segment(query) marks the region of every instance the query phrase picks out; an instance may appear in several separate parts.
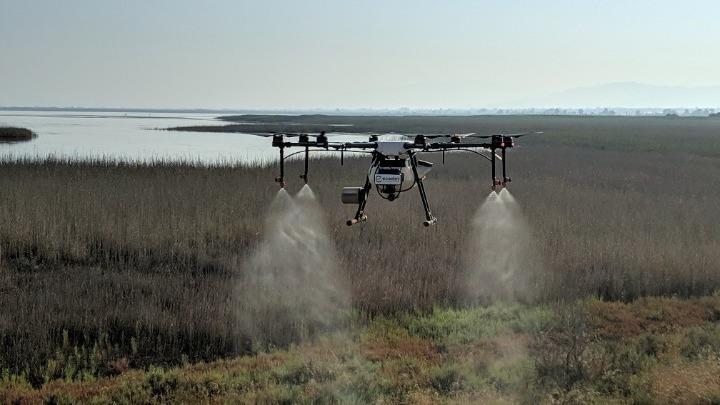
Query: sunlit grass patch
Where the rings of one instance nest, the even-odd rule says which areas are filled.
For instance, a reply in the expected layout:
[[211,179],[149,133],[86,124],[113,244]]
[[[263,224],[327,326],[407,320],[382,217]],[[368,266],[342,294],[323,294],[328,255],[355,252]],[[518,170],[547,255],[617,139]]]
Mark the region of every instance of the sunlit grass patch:
[[[440,336],[418,336],[419,331],[411,332],[409,319],[428,322],[449,310],[437,307],[433,312],[369,318],[357,312],[347,333],[334,332],[300,344],[230,359],[168,367],[150,366],[143,370],[129,370],[113,378],[63,379],[50,381],[35,389],[23,378],[5,373],[0,388],[0,401],[25,403],[56,401],[71,403],[82,401],[121,403],[183,402],[362,403],[551,403],[559,402],[610,403],[644,402],[658,403],[702,403],[717,396],[720,346],[718,326],[712,321],[659,334],[648,333],[604,339],[597,332],[601,330],[592,320],[592,312],[611,305],[590,299],[542,307],[539,311],[529,308],[522,327],[511,327],[518,318],[514,304],[452,311],[462,325],[481,322],[506,324],[503,328],[494,327],[471,338],[465,333],[448,340]],[[668,300],[667,305],[681,310],[706,299]],[[629,310],[642,312],[646,303],[628,303]]]
[[413,336],[446,344],[466,343],[507,331],[511,331],[515,333],[532,333],[545,326],[552,317],[552,310],[545,306],[526,306],[518,304],[496,304],[492,306],[473,308],[466,310],[461,310],[444,307],[435,307],[432,312],[424,316],[419,316],[408,313],[398,319]]
[[715,357],[695,362],[681,362],[658,367],[652,373],[652,393],[658,403],[675,404],[703,404],[720,402],[720,359]]

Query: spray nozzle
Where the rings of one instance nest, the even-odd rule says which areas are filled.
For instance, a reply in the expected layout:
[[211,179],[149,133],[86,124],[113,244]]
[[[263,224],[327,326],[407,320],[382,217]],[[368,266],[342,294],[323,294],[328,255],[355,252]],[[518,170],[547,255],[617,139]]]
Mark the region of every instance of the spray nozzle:
[[367,220],[367,216],[366,215],[362,215],[359,217],[350,219],[346,222],[347,226],[351,226],[360,222],[363,222]]

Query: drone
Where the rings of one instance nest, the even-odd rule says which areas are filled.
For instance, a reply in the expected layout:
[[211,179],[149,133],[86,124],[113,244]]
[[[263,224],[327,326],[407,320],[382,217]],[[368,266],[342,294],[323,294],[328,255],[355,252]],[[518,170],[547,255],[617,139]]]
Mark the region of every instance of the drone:
[[[285,188],[285,159],[304,152],[304,172],[299,176],[308,184],[309,155],[311,151],[332,151],[341,153],[341,165],[343,164],[345,152],[353,152],[357,151],[370,153],[372,157],[363,187],[343,187],[341,197],[342,203],[357,205],[356,215],[345,223],[350,226],[366,221],[365,206],[373,186],[382,198],[389,201],[395,201],[401,194],[417,186],[421,198],[425,216],[424,226],[428,227],[436,223],[437,219],[431,212],[425,187],[423,182],[434,164],[419,159],[418,154],[426,152],[441,152],[445,162],[445,151],[464,151],[474,153],[490,161],[492,181],[491,188],[505,187],[511,180],[506,171],[506,150],[515,147],[515,139],[532,134],[539,134],[543,132],[532,132],[512,134],[477,135],[473,133],[446,135],[416,135],[412,141],[398,140],[380,140],[378,135],[370,135],[368,142],[330,142],[324,130],[317,135],[311,135],[303,133],[274,133],[263,136],[272,136],[272,146],[279,148],[280,155],[279,164],[280,174],[275,179],[281,188]],[[496,177],[496,160],[502,161],[502,181]],[[285,148],[300,147],[305,149],[285,156]],[[478,142],[464,142],[465,138],[486,139],[490,141]],[[434,141],[442,137],[445,141]]]

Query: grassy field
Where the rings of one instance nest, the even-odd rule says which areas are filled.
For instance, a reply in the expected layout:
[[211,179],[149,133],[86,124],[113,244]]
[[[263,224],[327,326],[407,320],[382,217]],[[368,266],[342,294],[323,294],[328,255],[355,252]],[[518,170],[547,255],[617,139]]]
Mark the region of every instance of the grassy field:
[[[289,403],[404,403],[411,404],[466,403],[589,404],[624,403],[693,404],[717,403],[720,399],[720,362],[717,357],[720,352],[720,296],[686,300],[671,298],[643,298],[628,304],[586,299],[567,304],[547,304],[530,307],[504,304],[460,310],[439,307],[429,312],[405,312],[371,318],[361,315],[352,315],[344,332],[328,333],[314,340],[249,356],[197,363],[186,362],[175,367],[151,366],[144,369],[129,369],[126,360],[115,361],[116,378],[71,377],[57,378],[36,389],[20,378],[5,375],[0,386],[0,401],[7,403]],[[73,347],[58,350],[58,356],[73,354]]]
[[[275,167],[209,167],[178,163],[140,163],[8,160],[0,163],[0,401],[84,400],[102,399],[113,402],[195,402],[199,401],[407,403],[460,402],[572,402],[707,403],[720,393],[714,370],[720,370],[717,323],[720,258],[720,170],[720,121],[700,118],[514,117],[483,117],[411,117],[415,125],[426,125],[427,132],[462,132],[475,121],[479,132],[546,130],[544,137],[523,138],[523,147],[508,152],[512,191],[530,225],[544,272],[528,276],[531,293],[514,303],[497,304],[492,296],[469,297],[464,289],[468,276],[463,260],[470,246],[470,221],[490,191],[487,162],[470,155],[448,155],[444,167],[436,154],[426,158],[437,162],[426,184],[438,225],[425,230],[419,197],[410,192],[391,204],[371,195],[366,223],[350,229],[343,224],[355,211],[338,200],[341,186],[361,186],[368,161],[349,158],[342,169],[337,159],[316,159],[311,166],[312,187],[319,200],[351,305],[339,329],[315,332],[284,347],[258,345],[236,321],[244,297],[238,292],[248,258],[267,232],[263,217],[277,192]],[[288,180],[302,171],[298,161],[287,165]],[[298,325],[288,324],[277,331],[294,337]],[[293,195],[302,185],[298,177],[287,186]],[[409,133],[409,123],[383,123]]]

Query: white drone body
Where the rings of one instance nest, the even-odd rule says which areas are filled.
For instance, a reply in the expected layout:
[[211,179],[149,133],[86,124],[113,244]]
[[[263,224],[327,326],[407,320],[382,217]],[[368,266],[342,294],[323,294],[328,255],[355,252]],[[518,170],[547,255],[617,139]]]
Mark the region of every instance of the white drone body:
[[[346,204],[356,204],[360,206],[360,214],[348,221],[348,225],[363,221],[367,218],[362,211],[370,189],[374,186],[381,198],[392,202],[399,197],[401,193],[410,190],[416,185],[421,189],[421,195],[425,195],[422,182],[432,168],[432,163],[417,159],[417,146],[413,143],[401,141],[375,141],[373,159],[368,171],[365,187],[344,187],[342,191],[342,202]],[[425,223],[426,227],[435,222],[435,218],[429,211],[427,206],[427,217]],[[423,196],[424,205],[427,201]]]
[[[411,161],[412,158],[409,152],[413,149],[407,147],[407,142],[389,141],[378,141],[376,151],[381,157],[370,166],[368,173],[368,178],[372,184],[386,190],[385,194],[397,196],[397,193],[411,189],[416,184]],[[424,179],[431,169],[433,163],[417,160],[417,169],[419,178]]]

